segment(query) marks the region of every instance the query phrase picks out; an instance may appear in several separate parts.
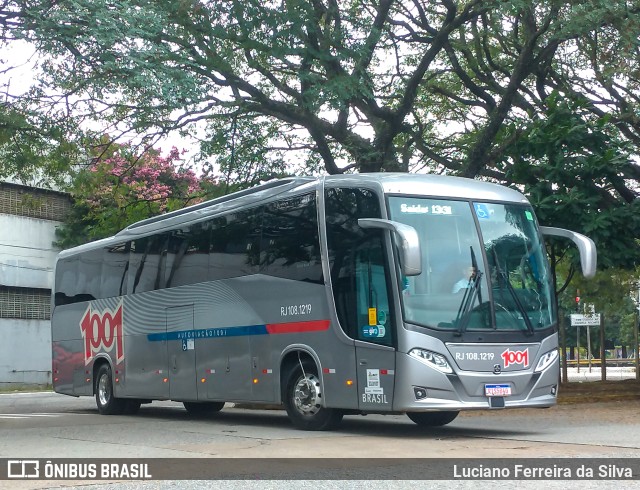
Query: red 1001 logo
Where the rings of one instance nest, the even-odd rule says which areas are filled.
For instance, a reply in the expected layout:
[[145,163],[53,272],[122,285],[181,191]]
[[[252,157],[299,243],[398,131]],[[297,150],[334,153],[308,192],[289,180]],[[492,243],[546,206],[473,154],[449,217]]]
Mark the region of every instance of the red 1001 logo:
[[510,349],[506,349],[501,355],[504,362],[504,367],[505,369],[512,364],[520,364],[526,368],[529,364],[528,348],[521,351],[511,351]]
[[93,359],[94,355],[102,350],[109,353],[115,345],[116,352],[115,353],[116,363],[120,363],[124,358],[124,350],[123,345],[124,341],[123,332],[123,306],[121,301],[115,310],[107,309],[100,311],[93,311],[90,304],[87,309],[80,323],[81,332],[84,340],[84,357],[86,366]]

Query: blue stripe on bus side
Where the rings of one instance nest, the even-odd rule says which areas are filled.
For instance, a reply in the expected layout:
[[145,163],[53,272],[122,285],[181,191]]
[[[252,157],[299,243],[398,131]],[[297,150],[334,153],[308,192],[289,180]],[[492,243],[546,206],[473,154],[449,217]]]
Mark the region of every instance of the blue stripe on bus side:
[[150,341],[184,340],[182,339],[200,339],[239,336],[254,335],[264,335],[268,334],[267,325],[251,325],[247,326],[222,328],[215,328],[192,330],[187,330],[163,333],[148,334],[146,338]]

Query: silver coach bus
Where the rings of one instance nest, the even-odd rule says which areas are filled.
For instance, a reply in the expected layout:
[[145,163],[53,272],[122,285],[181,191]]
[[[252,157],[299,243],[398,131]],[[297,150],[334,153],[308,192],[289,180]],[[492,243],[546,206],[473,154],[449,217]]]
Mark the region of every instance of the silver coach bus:
[[580,251],[584,275],[593,276],[597,262],[592,240],[564,229],[538,227],[532,208],[522,194],[502,186],[461,178],[408,174],[365,174],[283,179],[130,225],[115,236],[61,252],[56,264],[52,312],[53,383],[55,391],[73,396],[94,395],[100,414],[132,413],[153,400],[179,400],[189,412],[202,414],[221,410],[226,402],[283,404],[295,427],[318,431],[336,426],[344,414],[405,413],[417,424],[433,427],[451,422],[461,410],[552,406],[556,402],[559,373],[557,318],[552,281],[540,232],[573,239]]

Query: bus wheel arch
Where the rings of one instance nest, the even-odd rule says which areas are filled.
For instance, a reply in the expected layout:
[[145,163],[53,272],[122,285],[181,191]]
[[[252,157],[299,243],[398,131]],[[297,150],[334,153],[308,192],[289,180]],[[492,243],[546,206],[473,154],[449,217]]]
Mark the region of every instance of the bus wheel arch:
[[112,368],[107,360],[101,359],[94,362],[94,393],[99,413],[103,415],[118,415],[126,412],[128,407],[127,400],[115,397],[114,389]]
[[288,415],[295,427],[305,430],[328,430],[336,426],[342,419],[343,413],[336,409],[324,407],[323,388],[319,373],[318,365],[314,358],[307,352],[298,350],[288,353],[283,360],[281,367],[281,376],[282,398]]

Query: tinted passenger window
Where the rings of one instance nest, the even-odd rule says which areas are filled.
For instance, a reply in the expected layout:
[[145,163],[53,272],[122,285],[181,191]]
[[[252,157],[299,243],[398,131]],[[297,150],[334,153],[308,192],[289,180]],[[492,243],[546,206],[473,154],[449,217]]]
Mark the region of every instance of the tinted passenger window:
[[101,297],[106,298],[120,296],[126,294],[128,264],[130,249],[130,243],[105,248],[103,252],[103,259],[101,272],[102,276],[102,280]]
[[268,204],[265,208],[263,214],[262,244],[261,251],[261,273],[288,279],[321,283],[323,282],[318,236],[317,214],[314,193]]
[[260,208],[239,212],[216,218],[211,221],[211,242],[209,262],[209,280],[216,280],[253,274],[257,273],[259,262],[259,250],[261,231],[261,220],[262,212]]
[[360,218],[381,218],[379,199],[372,191],[364,189],[327,189],[326,196],[326,219],[329,260],[334,298],[338,316],[342,328],[351,338],[389,345],[393,343],[392,321],[388,295],[388,271],[385,258],[383,235],[381,230],[361,228],[356,221]]
[[171,232],[167,252],[166,287],[172,287],[203,282],[208,279],[210,236],[210,223],[197,223]]
[[78,268],[78,274],[76,278],[76,294],[87,299],[77,299],[80,301],[93,300],[101,297],[101,273],[103,257],[103,249],[99,249],[86,252],[80,256]]
[[154,290],[161,287],[161,258],[165,251],[167,239],[167,235],[158,235],[136,239],[131,242],[131,248],[129,256],[128,289],[128,293],[137,293]]
[[77,257],[70,257],[72,258],[60,259],[56,265],[56,271],[54,300],[56,306],[72,303],[76,301],[75,297],[77,293],[77,273],[79,261]]

